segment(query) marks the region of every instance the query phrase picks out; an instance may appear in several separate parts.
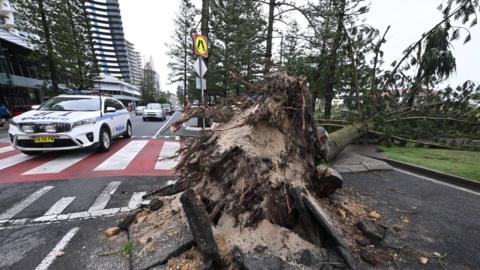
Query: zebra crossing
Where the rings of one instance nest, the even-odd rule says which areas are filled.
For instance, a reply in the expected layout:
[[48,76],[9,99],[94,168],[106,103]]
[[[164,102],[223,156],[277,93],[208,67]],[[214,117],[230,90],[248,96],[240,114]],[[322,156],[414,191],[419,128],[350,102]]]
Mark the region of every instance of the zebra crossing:
[[28,208],[33,206],[43,197],[56,193],[55,186],[51,185],[44,186],[39,188],[18,201],[0,213],[0,230],[10,228],[17,226],[34,225],[55,222],[89,219],[98,217],[111,216],[136,209],[142,204],[148,204],[149,200],[144,200],[143,197],[146,193],[145,191],[136,192],[132,192],[128,201],[123,202],[123,206],[119,207],[107,207],[119,187],[123,181],[110,181],[103,189],[93,201],[81,211],[69,213],[65,211],[71,204],[77,200],[77,196],[71,195],[62,197],[52,205],[46,207],[40,216],[30,216],[26,218],[17,218],[24,211]]
[[92,150],[81,150],[65,152],[53,152],[35,156],[26,155],[6,144],[0,144],[0,183],[28,182],[46,180],[62,180],[110,176],[133,176],[137,175],[146,176],[171,176],[175,174],[174,169],[180,159],[175,157],[181,146],[181,142],[156,139],[141,140],[119,140],[114,142],[110,151],[106,153],[97,153]]

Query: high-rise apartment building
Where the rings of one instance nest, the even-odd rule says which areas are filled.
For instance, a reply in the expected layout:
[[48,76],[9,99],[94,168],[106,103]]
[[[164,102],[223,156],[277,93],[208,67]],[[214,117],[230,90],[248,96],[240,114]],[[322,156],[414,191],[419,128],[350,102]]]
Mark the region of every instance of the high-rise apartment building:
[[113,76],[126,82],[131,82],[131,79],[128,56],[128,51],[124,35],[121,14],[118,0],[86,0],[86,8],[91,24],[92,36],[94,43],[95,52],[99,65],[100,69],[103,74]]
[[142,79],[142,74],[143,66],[141,54],[137,51],[135,49],[134,44],[126,40],[127,49],[128,53],[128,59],[130,71],[130,75],[131,83],[132,84],[138,87],[139,87]]
[[14,15],[14,11],[12,6],[11,5],[9,0],[0,0],[0,27],[10,32],[15,32]]

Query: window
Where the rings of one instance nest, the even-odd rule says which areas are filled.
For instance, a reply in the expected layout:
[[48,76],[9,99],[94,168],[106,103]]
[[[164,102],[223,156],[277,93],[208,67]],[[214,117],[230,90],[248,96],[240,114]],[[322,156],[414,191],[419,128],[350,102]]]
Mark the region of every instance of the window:
[[115,104],[114,100],[111,99],[107,99],[105,102],[105,106],[104,110],[106,113],[107,109],[107,108],[111,107],[116,108],[115,105]]
[[116,100],[112,100],[114,101],[114,105],[115,109],[120,110],[124,110],[125,108],[122,103]]
[[41,111],[95,111],[99,110],[99,102],[95,102],[95,100],[90,98],[81,98],[59,97],[55,97],[45,102],[39,109]]

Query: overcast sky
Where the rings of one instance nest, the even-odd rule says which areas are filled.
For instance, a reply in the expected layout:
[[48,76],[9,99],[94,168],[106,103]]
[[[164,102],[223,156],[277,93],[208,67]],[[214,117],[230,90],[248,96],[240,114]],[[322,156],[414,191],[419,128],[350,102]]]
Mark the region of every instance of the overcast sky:
[[[174,27],[173,21],[178,10],[180,0],[119,0],[126,39],[134,43],[138,51],[146,57],[153,57],[155,66],[160,75],[162,90],[167,90],[174,93],[177,86],[168,84],[168,75],[169,71],[167,66],[169,59],[167,55],[167,44],[170,42]],[[444,0],[371,0],[371,9],[367,17],[367,23],[377,28],[382,32],[391,24],[392,27],[387,37],[387,42],[384,47],[386,65],[401,57],[404,49],[419,38],[421,34],[428,30],[441,19],[441,13],[436,9]],[[455,85],[469,79],[480,83],[480,74],[477,70],[480,57],[480,26],[472,28],[472,41],[464,46],[462,42],[454,42],[455,49],[454,54],[457,59],[457,72],[450,82]],[[195,0],[194,4],[200,1]]]

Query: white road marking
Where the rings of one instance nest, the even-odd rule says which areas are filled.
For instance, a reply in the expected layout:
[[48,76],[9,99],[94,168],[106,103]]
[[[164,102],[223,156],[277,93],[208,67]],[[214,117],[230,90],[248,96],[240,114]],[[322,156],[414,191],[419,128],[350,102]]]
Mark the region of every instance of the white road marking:
[[63,197],[58,201],[44,214],[45,216],[52,215],[58,215],[62,213],[70,204],[76,197]]
[[435,179],[420,175],[410,172],[396,168],[394,168],[395,171],[399,171],[399,172],[417,177],[434,183],[446,186],[469,193],[479,196],[480,196],[480,193],[461,187],[457,186],[447,183],[440,181],[439,181]]
[[75,227],[68,232],[57,244],[50,252],[35,269],[36,270],[44,270],[48,269],[53,262],[54,262],[57,257],[57,254],[63,250],[68,244],[76,234],[79,230],[79,227]]
[[148,142],[148,140],[139,140],[135,141],[131,141],[125,146],[93,170],[95,171],[118,170],[122,170],[127,168],[130,163],[138,154],[145,146]]
[[23,200],[19,202],[4,212],[0,215],[0,220],[9,220],[22,211],[45,194],[50,190],[54,188],[53,186],[45,186],[31,194]]
[[120,181],[115,181],[109,183],[97,198],[90,208],[89,208],[88,212],[90,212],[98,210],[103,210],[106,206],[111,197],[121,183]]
[[15,149],[11,146],[7,146],[5,147],[1,147],[0,149],[0,153],[4,153],[9,152],[14,150]]
[[0,170],[2,170],[4,169],[18,164],[29,160],[34,158],[36,156],[31,156],[21,153],[23,154],[19,154],[6,158],[0,160]]
[[165,142],[159,155],[159,159],[156,164],[155,169],[156,170],[171,170],[175,168],[179,161],[179,158],[175,156],[180,148],[180,143],[176,142]]
[[146,201],[144,202],[142,197],[147,193],[145,192],[134,192],[130,201],[129,200],[128,208],[131,209],[135,209],[139,207],[143,202],[146,203],[147,203],[150,201]]
[[178,112],[180,111],[177,111],[169,118],[168,119],[156,133],[154,136],[152,136],[153,139],[157,138],[164,130],[168,125],[168,127],[173,124],[172,123],[178,119],[177,115],[182,113]]
[[72,166],[90,155],[90,153],[86,152],[76,152],[61,156],[53,160],[24,173],[22,175],[44,174],[53,173],[59,173],[68,168]]

